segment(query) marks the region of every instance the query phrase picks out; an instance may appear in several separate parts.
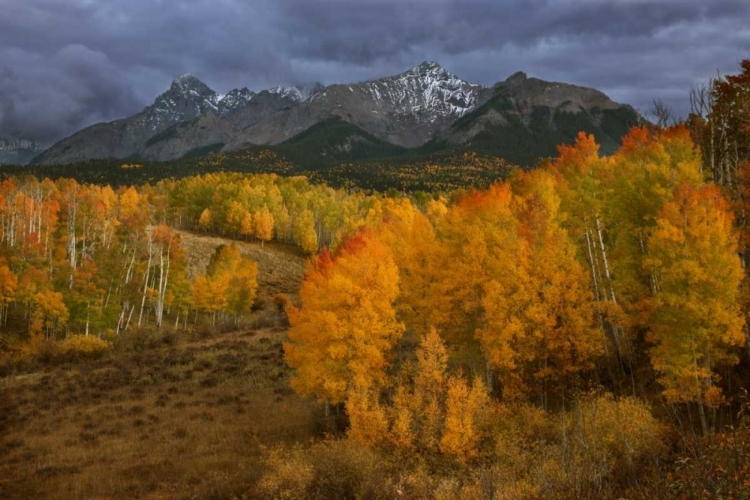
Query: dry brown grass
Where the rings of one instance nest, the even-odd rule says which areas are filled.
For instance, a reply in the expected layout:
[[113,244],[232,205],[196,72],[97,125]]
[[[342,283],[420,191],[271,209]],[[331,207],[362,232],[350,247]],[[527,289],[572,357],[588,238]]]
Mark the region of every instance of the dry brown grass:
[[262,474],[263,446],[307,441],[314,435],[315,406],[291,393],[281,347],[285,332],[265,329],[257,332],[226,334],[193,343],[182,337],[176,345],[136,352],[116,352],[100,360],[52,368],[46,372],[0,379],[0,499],[183,498],[227,498],[247,492]]
[[296,302],[303,276],[307,257],[296,246],[275,242],[270,242],[263,244],[229,239],[192,233],[187,231],[179,231],[182,239],[182,246],[186,254],[189,276],[193,277],[204,272],[211,256],[219,245],[234,243],[238,245],[242,254],[251,257],[258,264],[258,299],[261,304],[270,305],[273,297],[277,294],[282,293],[287,295]]

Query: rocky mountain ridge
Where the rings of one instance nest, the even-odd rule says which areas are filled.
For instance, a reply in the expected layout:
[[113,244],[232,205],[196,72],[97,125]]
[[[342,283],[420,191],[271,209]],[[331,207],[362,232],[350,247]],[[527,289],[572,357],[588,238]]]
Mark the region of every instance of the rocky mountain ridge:
[[[255,93],[245,88],[232,90],[225,95],[218,94],[192,75],[183,75],[175,79],[170,88],[140,113],[125,119],[94,125],[58,142],[33,161],[44,164],[67,163],[98,158],[129,158],[162,161],[214,152],[240,149],[253,145],[279,145],[316,126],[316,134],[325,134],[325,124],[334,124],[337,119],[349,123],[357,140],[408,148],[439,144],[453,146],[492,141],[488,134],[504,133],[518,134],[518,127],[549,127],[554,133],[545,135],[566,141],[569,133],[564,124],[568,122],[579,123],[583,130],[600,132],[604,114],[626,110],[622,118],[629,124],[637,114],[631,108],[615,103],[598,90],[535,79],[520,72],[492,87],[464,81],[435,62],[425,62],[400,74],[366,82],[323,86],[319,84],[272,88]],[[352,144],[352,137],[339,137],[342,149]],[[538,120],[539,110],[546,110],[549,120]],[[539,135],[538,130],[530,130],[531,135]],[[337,135],[344,129],[336,126]],[[316,141],[307,141],[313,148]]]

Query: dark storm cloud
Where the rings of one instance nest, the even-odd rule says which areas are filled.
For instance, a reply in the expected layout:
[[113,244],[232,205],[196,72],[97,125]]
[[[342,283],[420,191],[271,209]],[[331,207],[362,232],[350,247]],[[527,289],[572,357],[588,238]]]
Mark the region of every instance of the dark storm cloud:
[[134,114],[166,88],[174,76],[189,71],[220,92],[242,86],[258,89],[279,84],[319,81],[326,83],[357,81],[397,73],[423,60],[436,60],[463,78],[489,85],[519,70],[544,79],[570,82],[600,88],[612,97],[645,110],[654,97],[666,101],[680,113],[686,113],[689,88],[720,72],[736,72],[739,60],[750,57],[750,6],[748,1],[662,0],[529,0],[525,1],[425,0],[190,0],[0,0],[0,135],[27,135],[49,142],[91,123]]

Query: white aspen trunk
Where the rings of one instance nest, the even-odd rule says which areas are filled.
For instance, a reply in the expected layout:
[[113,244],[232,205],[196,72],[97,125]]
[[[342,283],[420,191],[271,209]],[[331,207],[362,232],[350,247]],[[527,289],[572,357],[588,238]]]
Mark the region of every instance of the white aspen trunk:
[[135,262],[136,252],[136,248],[133,249],[132,257],[129,264],[126,274],[125,278],[125,282],[126,284],[130,282],[132,278],[132,270]]
[[150,269],[152,261],[152,236],[153,235],[149,234],[148,259],[147,267],[145,273],[143,291],[138,323],[138,327],[140,327],[142,323],[143,313],[145,305],[147,295]]
[[116,336],[120,336],[119,335],[122,325],[127,307],[127,305],[124,305],[118,318],[118,322],[116,328]]
[[71,272],[69,280],[69,288],[72,289],[73,285],[74,272],[76,268],[76,233],[75,229],[76,221],[76,203],[75,192],[69,207],[68,221],[69,239],[68,251],[69,255],[69,260],[71,268]]
[[[595,221],[602,259],[604,268],[605,276],[609,282],[610,279],[610,274],[608,262],[600,224],[598,215],[595,219]],[[614,290],[610,282],[609,286],[611,299],[614,303],[617,303]]]
[[165,268],[163,243],[160,247],[160,272],[157,303],[157,326],[161,328],[163,316],[165,297],[168,283],[170,263],[171,237],[167,248],[166,261],[166,271]]

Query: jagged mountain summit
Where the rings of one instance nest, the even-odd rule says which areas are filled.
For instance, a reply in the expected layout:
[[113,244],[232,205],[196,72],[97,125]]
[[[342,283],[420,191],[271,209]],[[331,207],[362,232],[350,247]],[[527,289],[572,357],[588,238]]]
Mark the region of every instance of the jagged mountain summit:
[[143,157],[152,140],[161,136],[177,125],[193,122],[205,117],[233,120],[245,127],[290,106],[296,105],[305,98],[303,91],[294,87],[280,87],[255,93],[245,88],[232,90],[225,95],[217,93],[193,75],[185,74],[174,79],[169,89],[155,99],[153,103],[136,115],[107,123],[99,123],[84,129],[58,142],[35,159],[33,163],[67,163],[99,158],[132,158]]
[[252,144],[281,144],[318,123],[336,117],[348,122],[380,139],[395,145],[405,147],[416,147],[425,144],[438,132],[445,130],[455,121],[490,98],[492,89],[462,80],[435,63],[425,62],[401,74],[373,81],[354,84],[335,84],[327,87],[300,104],[236,133],[227,144],[228,149],[236,149]]
[[[425,62],[400,74],[372,81],[324,86],[318,83],[288,87],[276,87],[256,93],[245,88],[220,95],[192,75],[183,75],[175,79],[170,88],[140,113],[131,117],[89,127],[59,142],[35,159],[35,163],[67,163],[98,158],[138,158],[155,161],[170,160],[224,150],[234,150],[256,145],[280,145],[307,131],[305,142],[310,148],[321,143],[345,152],[366,143],[368,154],[391,154],[399,148],[432,147],[465,147],[482,149],[524,164],[532,164],[538,152],[555,154],[550,141],[570,142],[580,129],[604,135],[604,143],[619,142],[620,134],[637,121],[638,115],[632,108],[614,102],[598,90],[529,78],[521,72],[491,87],[465,81],[434,62]],[[518,155],[519,143],[527,151]]]

